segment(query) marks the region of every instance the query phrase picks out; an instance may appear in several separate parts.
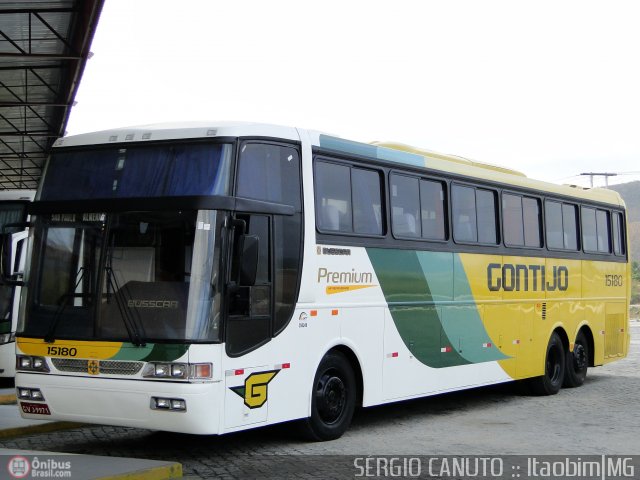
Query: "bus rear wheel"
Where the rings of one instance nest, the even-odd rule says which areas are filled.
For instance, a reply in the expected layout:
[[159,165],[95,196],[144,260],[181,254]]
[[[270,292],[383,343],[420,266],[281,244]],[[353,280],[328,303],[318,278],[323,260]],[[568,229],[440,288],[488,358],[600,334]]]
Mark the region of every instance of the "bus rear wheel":
[[545,361],[545,371],[544,375],[534,378],[530,380],[530,388],[535,395],[552,395],[557,394],[564,382],[566,359],[564,348],[560,337],[555,331],[551,337],[547,346]]
[[343,354],[337,351],[328,353],[321,361],[314,379],[311,403],[311,416],[301,422],[303,433],[308,439],[316,441],[323,441],[336,439],[343,435],[351,423],[356,401],[356,384],[355,375],[349,362]]
[[572,352],[567,352],[565,377],[563,386],[572,388],[581,386],[586,379],[589,362],[589,345],[586,336],[581,330],[576,338]]

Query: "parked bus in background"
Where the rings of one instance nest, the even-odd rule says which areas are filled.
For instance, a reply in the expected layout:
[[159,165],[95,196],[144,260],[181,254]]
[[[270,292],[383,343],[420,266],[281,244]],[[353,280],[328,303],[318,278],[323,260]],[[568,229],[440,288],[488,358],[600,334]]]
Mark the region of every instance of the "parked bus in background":
[[[17,323],[18,308],[21,288],[4,282],[0,278],[0,377],[13,377],[15,373],[15,334]],[[24,256],[19,254],[22,250],[22,245],[27,235],[26,231],[18,231],[9,225],[14,224],[23,224],[27,219],[26,208],[27,204],[34,199],[35,190],[0,190],[0,234],[13,234],[14,247],[12,250],[15,256],[10,260],[20,269],[24,269]]]
[[18,330],[16,387],[21,412],[25,418],[120,425],[199,434],[221,434],[295,419],[313,440],[335,439],[346,431],[356,405],[369,406],[515,380],[527,380],[534,393],[546,395],[583,384],[589,368],[620,359],[628,353],[629,265],[626,244],[626,211],[620,196],[613,191],[562,186],[533,180],[516,171],[395,144],[363,144],[307,130],[254,124],[192,124],[122,129],[64,138],[56,142],[35,202],[30,206],[31,223]]

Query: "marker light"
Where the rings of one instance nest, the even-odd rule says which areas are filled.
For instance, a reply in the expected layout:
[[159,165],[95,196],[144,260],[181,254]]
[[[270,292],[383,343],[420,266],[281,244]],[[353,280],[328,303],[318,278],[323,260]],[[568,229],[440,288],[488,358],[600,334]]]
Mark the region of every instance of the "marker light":
[[44,357],[21,355],[16,355],[16,370],[39,372],[43,372],[48,373],[50,370]]

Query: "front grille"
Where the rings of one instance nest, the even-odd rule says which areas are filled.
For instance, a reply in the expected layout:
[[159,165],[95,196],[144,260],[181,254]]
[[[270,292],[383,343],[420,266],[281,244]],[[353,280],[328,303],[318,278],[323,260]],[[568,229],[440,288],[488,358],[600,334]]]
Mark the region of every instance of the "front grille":
[[[144,362],[126,361],[103,360],[99,362],[99,373],[103,374],[122,375],[135,375],[141,370],[144,364]],[[52,363],[59,371],[66,372],[87,373],[89,360],[83,359],[52,358]]]

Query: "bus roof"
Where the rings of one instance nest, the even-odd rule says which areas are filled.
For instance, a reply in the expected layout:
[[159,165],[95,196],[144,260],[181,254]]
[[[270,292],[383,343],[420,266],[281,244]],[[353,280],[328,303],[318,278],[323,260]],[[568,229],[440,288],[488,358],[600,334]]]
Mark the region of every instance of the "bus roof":
[[[600,188],[588,189],[576,186],[560,185],[532,179],[520,172],[506,167],[487,164],[452,155],[443,154],[395,142],[383,142],[361,143],[322,133],[317,131],[306,130],[312,144],[326,150],[361,156],[402,165],[422,168],[495,182],[521,188],[533,189],[553,194],[570,196],[582,199],[623,206],[624,202],[617,192]],[[293,127],[247,122],[208,122],[200,121],[157,124],[127,127],[82,134],[60,138],[54,144],[54,148],[115,143],[119,144],[133,142],[156,141],[196,138],[235,137],[247,136],[270,137],[299,141],[303,131]]]

